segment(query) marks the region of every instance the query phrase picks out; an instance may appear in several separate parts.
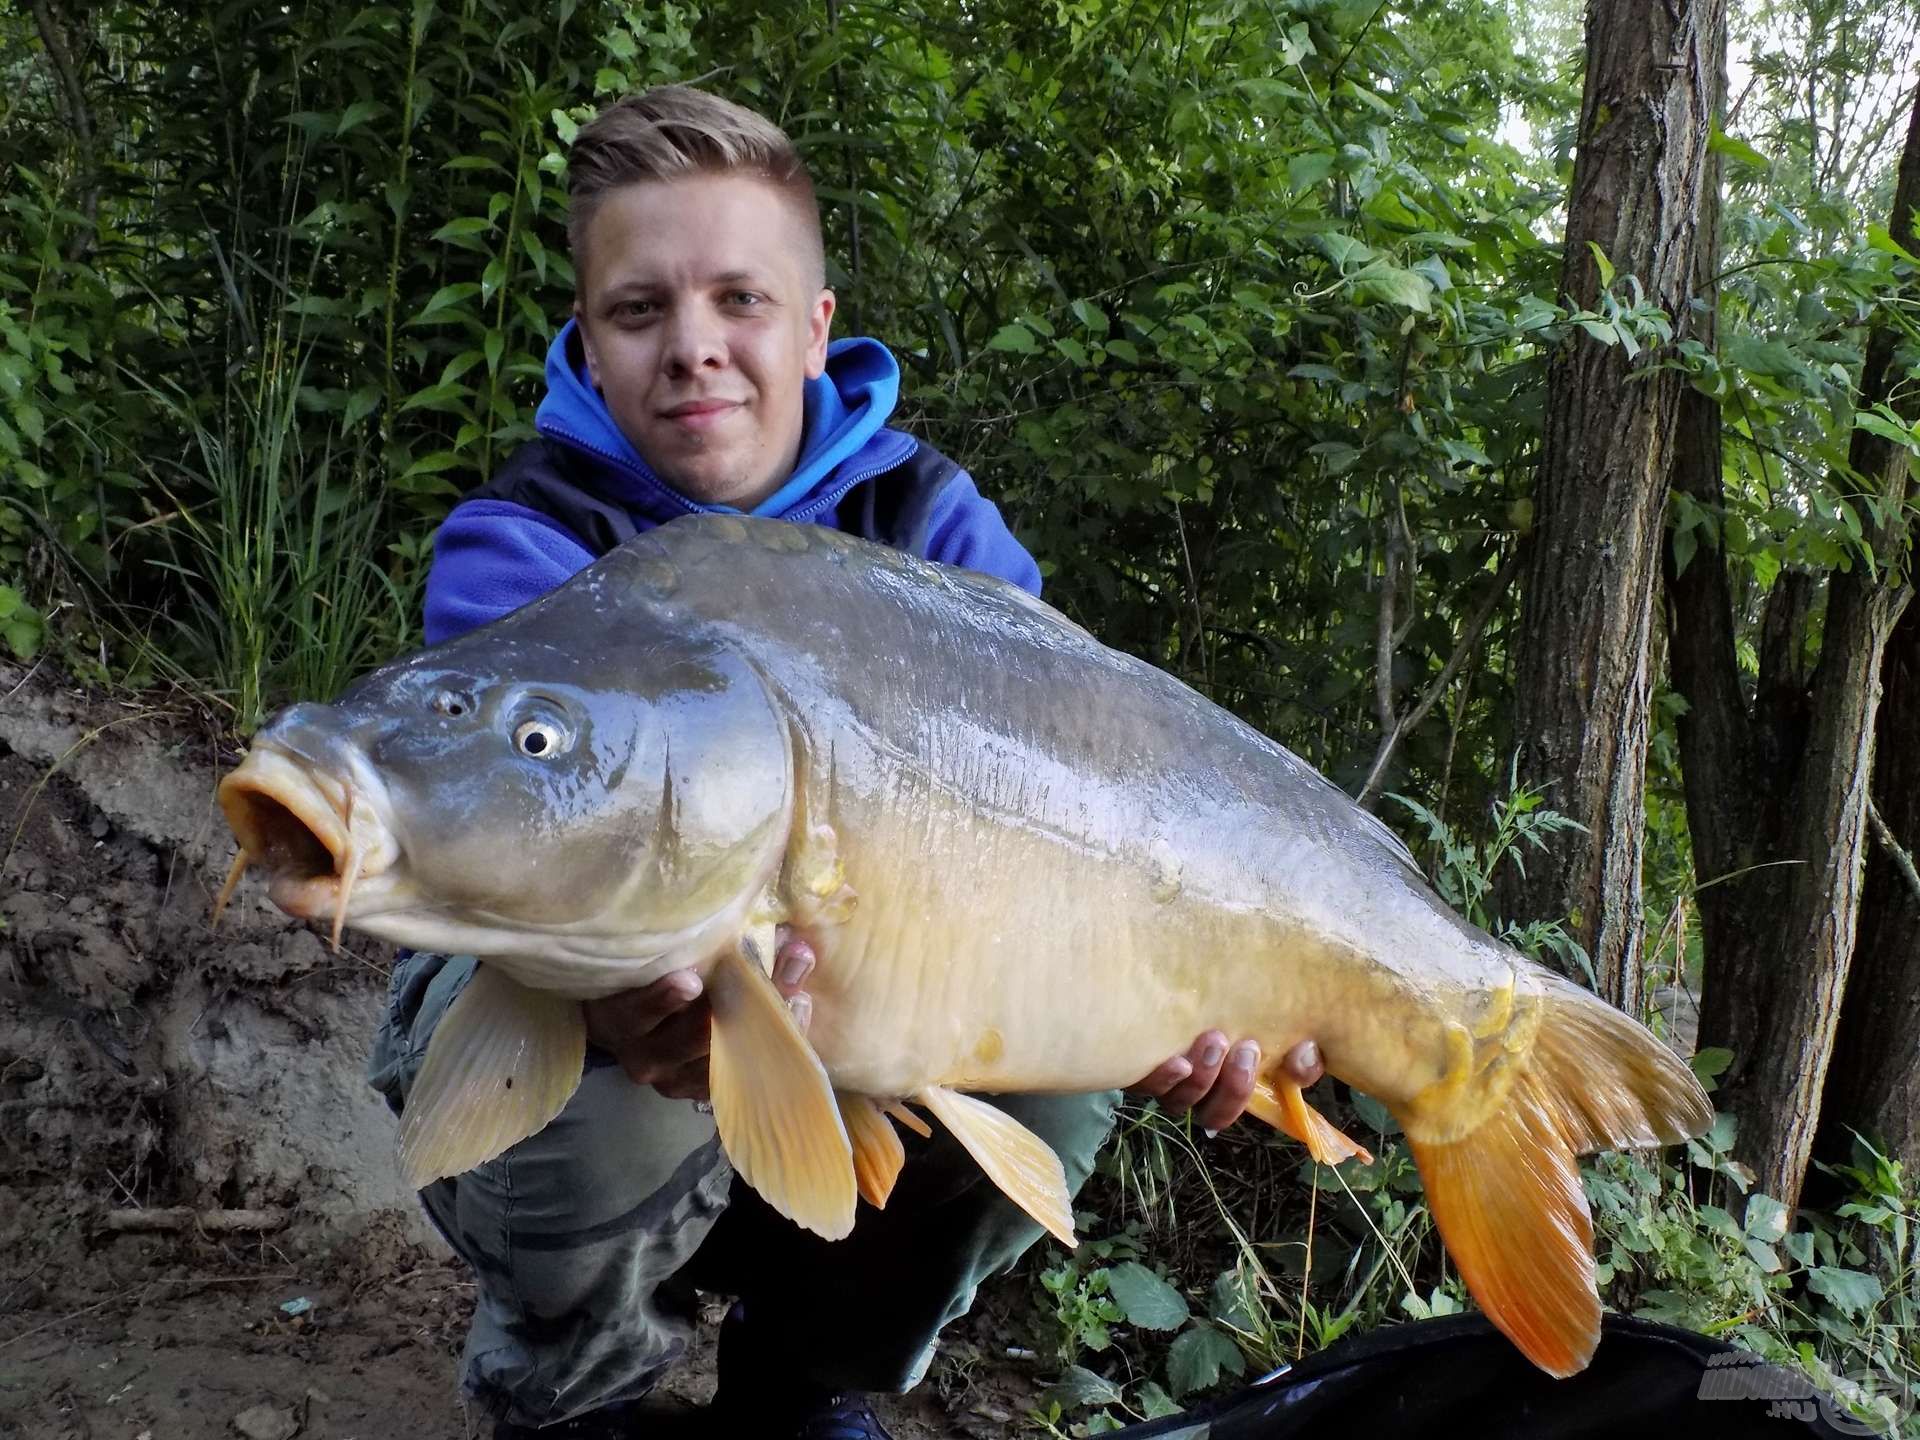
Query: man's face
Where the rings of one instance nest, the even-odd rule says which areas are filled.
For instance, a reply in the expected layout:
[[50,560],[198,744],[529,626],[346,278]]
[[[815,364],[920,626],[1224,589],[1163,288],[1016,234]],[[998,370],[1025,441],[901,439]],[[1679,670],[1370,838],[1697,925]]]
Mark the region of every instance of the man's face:
[[588,223],[575,308],[590,375],[623,432],[659,477],[695,501],[749,509],[780,488],[797,461],[804,428],[803,383],[823,373],[834,296],[820,287],[804,220],[776,190],[752,177],[717,175],[628,185],[606,195]]

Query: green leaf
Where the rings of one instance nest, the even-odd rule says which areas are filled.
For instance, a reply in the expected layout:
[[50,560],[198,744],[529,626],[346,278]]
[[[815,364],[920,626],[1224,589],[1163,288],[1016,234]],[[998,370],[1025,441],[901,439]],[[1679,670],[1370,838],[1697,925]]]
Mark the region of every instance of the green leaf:
[[386,108],[378,101],[362,100],[351,103],[342,114],[335,130],[336,137],[343,134],[381,113]]
[[1038,347],[1033,333],[1021,324],[1014,322],[1002,326],[988,343],[989,350],[1029,354],[1037,352]]
[[1109,1290],[1126,1313],[1127,1322],[1139,1328],[1153,1330],[1175,1330],[1189,1318],[1188,1303],[1181,1294],[1153,1271],[1136,1262],[1129,1261],[1109,1268]]
[[471,397],[473,393],[470,387],[454,383],[444,383],[427,387],[410,396],[400,407],[403,413],[418,408],[454,409],[449,402]]
[[1708,143],[1711,150],[1762,170],[1770,169],[1771,163],[1766,157],[1746,142],[1728,135],[1716,126],[1711,132]]
[[1620,342],[1621,335],[1614,325],[1606,321],[1591,319],[1582,319],[1577,322],[1591,336],[1602,343],[1610,346]]
[[1180,1414],[1180,1407],[1161,1386],[1151,1380],[1139,1386],[1138,1397],[1141,1412],[1148,1421]]
[[1675,531],[1673,539],[1675,570],[1676,576],[1684,574],[1696,552],[1698,541],[1698,528],[1688,528]]
[[1288,161],[1287,173],[1290,190],[1296,193],[1308,189],[1326,179],[1331,174],[1337,158],[1329,152],[1309,152],[1295,156]]
[[[1697,1079],[1710,1091],[1714,1088],[1713,1083],[1730,1065],[1734,1057],[1732,1050],[1724,1047],[1706,1047],[1696,1052],[1691,1058],[1689,1063]],[[1680,547],[1676,534],[1676,565],[1684,568],[1680,559]],[[1680,532],[1692,536],[1693,526],[1687,526]],[[1686,555],[1691,556],[1693,548],[1689,547]]]
[[1819,1265],[1808,1272],[1807,1281],[1809,1289],[1827,1299],[1851,1318],[1857,1318],[1880,1301],[1883,1295],[1881,1282],[1873,1275],[1849,1269]]
[[1058,1402],[1063,1411],[1099,1405],[1120,1404],[1124,1396],[1120,1387],[1104,1377],[1079,1365],[1072,1365],[1045,1391],[1045,1398]]
[[31,660],[37,654],[44,636],[44,622],[37,614],[30,612],[8,620],[0,625],[0,633],[17,659],[23,661]]
[[1104,337],[1109,333],[1110,325],[1107,316],[1098,306],[1085,299],[1075,299],[1069,306],[1070,310],[1088,333],[1097,337]]
[[557,108],[551,111],[550,117],[562,142],[571,146],[576,138],[579,128],[578,122],[562,110]]
[[429,239],[456,241],[469,239],[490,230],[494,223],[485,217],[475,216],[463,216],[447,222],[432,233]]
[[1344,271],[1351,265],[1363,264],[1373,258],[1375,252],[1368,245],[1352,236],[1336,231],[1330,231],[1321,234],[1318,238],[1323,249],[1338,268]]
[[1881,252],[1891,254],[1912,264],[1920,265],[1920,257],[1915,256],[1892,237],[1887,227],[1878,223],[1870,223],[1867,230],[1868,243],[1870,247]]
[[1890,420],[1884,415],[1875,411],[1859,411],[1854,415],[1854,427],[1887,440],[1900,447],[1920,454],[1920,427],[1910,428]]
[[1239,1376],[1244,1373],[1245,1363],[1238,1346],[1225,1334],[1214,1326],[1202,1323],[1194,1326],[1179,1336],[1170,1347],[1167,1358],[1167,1372],[1173,1395],[1183,1398],[1194,1392],[1217,1384],[1223,1373]]
[[1380,298],[1422,314],[1431,312],[1431,296],[1434,290],[1433,282],[1411,270],[1387,265],[1367,270],[1363,276],[1366,289]]
[[441,287],[431,298],[423,310],[413,318],[417,321],[423,321],[435,316],[440,312],[451,308],[479,293],[480,286],[472,282],[462,282]]
[[1749,1198],[1744,1220],[1745,1230],[1748,1236],[1767,1243],[1778,1242],[1786,1233],[1790,1217],[1789,1208],[1771,1196],[1756,1192]]
[[1603,290],[1611,287],[1615,274],[1615,268],[1597,242],[1589,241],[1588,246],[1599,270],[1601,286]]

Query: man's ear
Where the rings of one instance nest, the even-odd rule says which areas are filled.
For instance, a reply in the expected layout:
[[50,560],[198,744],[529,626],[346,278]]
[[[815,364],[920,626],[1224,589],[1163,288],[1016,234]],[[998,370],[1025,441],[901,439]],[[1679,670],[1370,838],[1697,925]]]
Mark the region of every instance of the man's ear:
[[599,367],[595,348],[586,328],[581,305],[577,297],[572,306],[572,314],[586,361],[590,380],[596,390],[600,389]]
[[819,293],[809,315],[809,338],[805,372],[807,379],[815,379],[824,373],[831,320],[836,308],[836,298],[832,290],[823,288]]

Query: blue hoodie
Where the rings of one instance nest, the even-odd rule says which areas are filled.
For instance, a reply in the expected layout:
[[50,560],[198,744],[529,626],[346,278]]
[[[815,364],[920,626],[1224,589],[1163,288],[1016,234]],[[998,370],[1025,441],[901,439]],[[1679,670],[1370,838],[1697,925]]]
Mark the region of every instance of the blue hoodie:
[[[900,367],[884,346],[869,338],[851,338],[830,344],[825,374],[806,383],[801,457],[789,478],[749,513],[852,530],[858,509],[856,487],[906,463],[921,446],[912,436],[885,426],[898,397]],[[438,532],[426,592],[425,639],[434,645],[496,619],[551,590],[597,558],[593,547],[554,516],[508,499],[469,498],[455,507]],[[549,348],[546,369],[549,392],[536,411],[535,430],[581,463],[596,494],[624,509],[638,532],[690,513],[743,513],[731,506],[702,504],[679,493],[655,475],[615,422],[571,343],[577,327],[569,320]],[[1039,594],[1039,568],[963,470],[936,496],[926,529],[925,558],[994,574]]]

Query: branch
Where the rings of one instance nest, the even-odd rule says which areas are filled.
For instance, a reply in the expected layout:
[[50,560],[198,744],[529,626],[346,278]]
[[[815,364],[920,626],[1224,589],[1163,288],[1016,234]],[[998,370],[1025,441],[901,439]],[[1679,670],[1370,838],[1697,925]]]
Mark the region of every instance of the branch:
[[1920,899],[1920,873],[1916,872],[1915,864],[1911,853],[1899,844],[1882,817],[1876,805],[1869,799],[1868,818],[1876,836],[1889,853],[1916,896]]
[[[1519,570],[1526,548],[1524,540],[1500,567],[1491,586],[1467,624],[1445,666],[1405,717],[1393,718],[1390,700],[1383,713],[1381,742],[1356,802],[1364,807],[1375,797],[1392,753],[1403,736],[1419,725],[1439,700],[1467,660],[1477,652],[1478,641],[1497,604],[1507,592]],[[1386,656],[1386,666],[1390,671],[1391,653]]]
[[99,187],[95,171],[95,132],[83,89],[62,26],[53,12],[52,0],[32,0],[36,26],[54,72],[62,117],[75,136],[79,151],[79,192],[77,208],[85,219],[85,226],[70,236],[64,248],[70,261],[82,260],[92,249],[97,229]]

